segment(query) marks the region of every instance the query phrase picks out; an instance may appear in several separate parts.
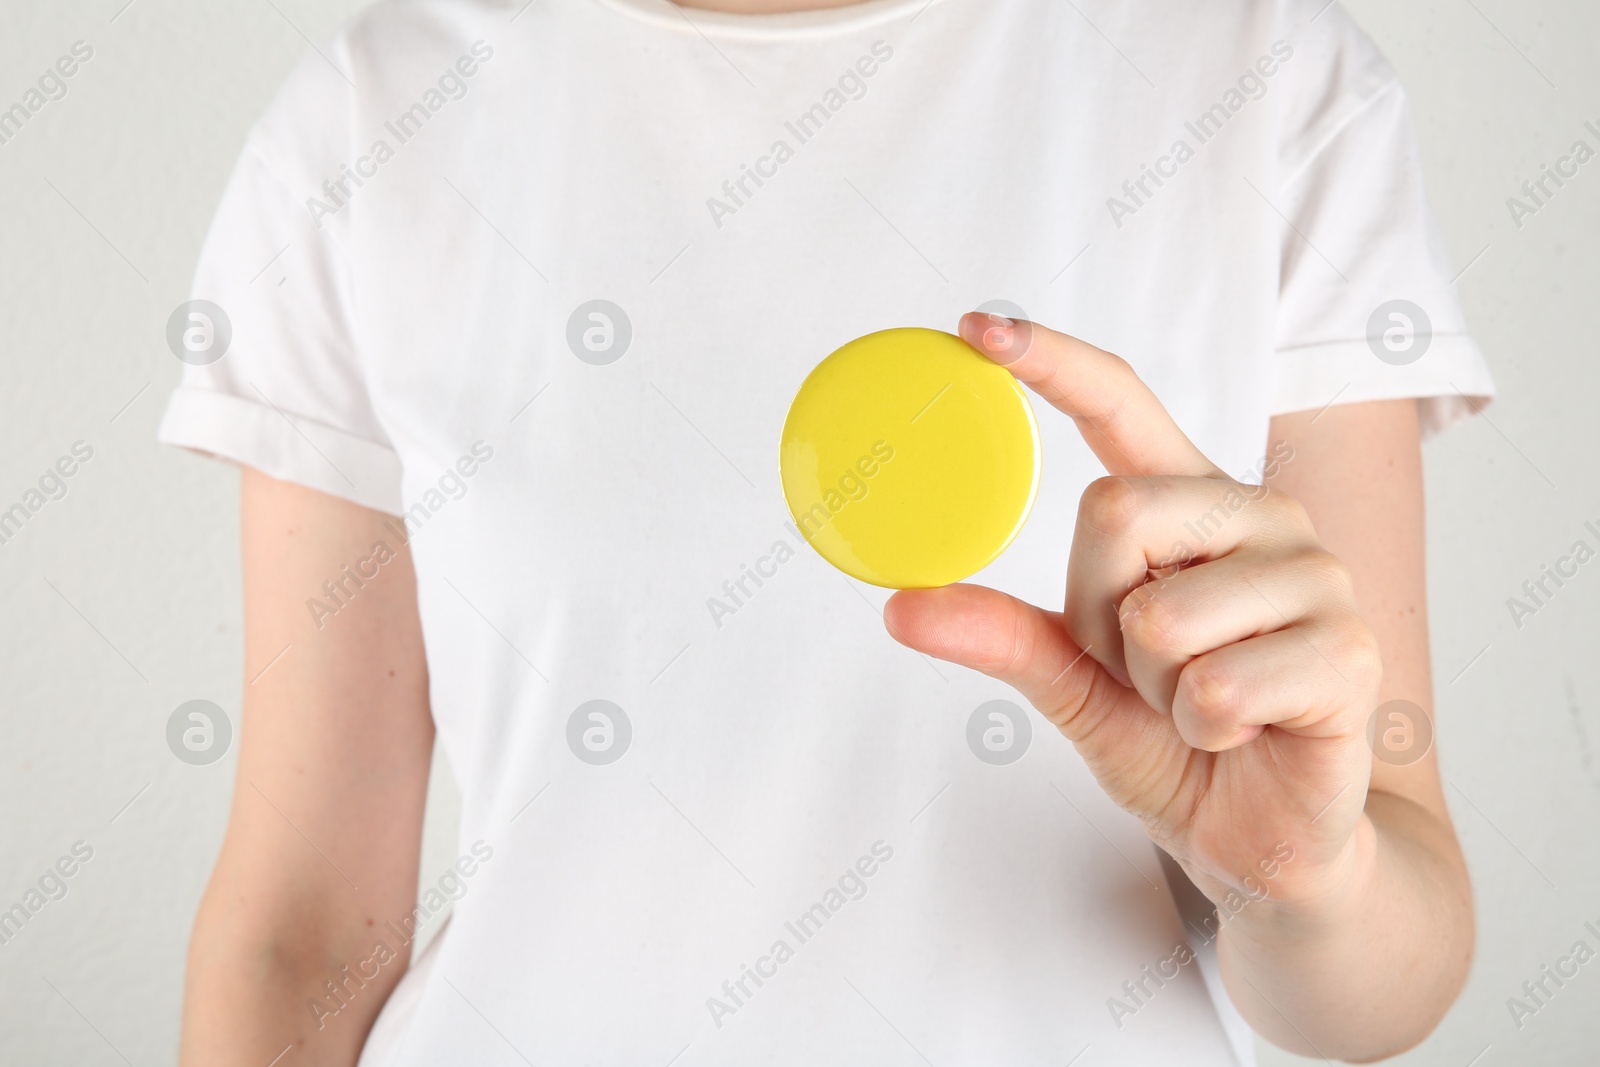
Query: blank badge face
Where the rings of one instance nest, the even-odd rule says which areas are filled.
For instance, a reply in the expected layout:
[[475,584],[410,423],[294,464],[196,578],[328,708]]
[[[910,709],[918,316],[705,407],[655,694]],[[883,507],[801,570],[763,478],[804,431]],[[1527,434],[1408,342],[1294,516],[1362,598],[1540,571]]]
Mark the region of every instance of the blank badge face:
[[1040,445],[1037,425],[1025,391],[1012,375],[951,334],[919,327],[879,331],[848,343],[823,360],[803,382],[785,421],[779,455],[785,497],[799,532],[825,560],[852,577],[887,588],[933,588],[961,581],[987,566],[1011,543],[1028,516],[1040,481]]

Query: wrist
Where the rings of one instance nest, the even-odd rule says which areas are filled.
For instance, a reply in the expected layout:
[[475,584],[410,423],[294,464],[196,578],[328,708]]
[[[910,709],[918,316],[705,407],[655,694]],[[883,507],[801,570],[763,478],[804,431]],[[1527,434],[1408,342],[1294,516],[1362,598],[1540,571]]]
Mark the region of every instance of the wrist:
[[1265,895],[1237,913],[1226,924],[1233,940],[1277,946],[1286,938],[1314,938],[1326,933],[1348,929],[1350,922],[1367,906],[1379,875],[1379,837],[1370,818],[1363,814],[1343,843],[1327,857],[1313,863],[1293,865],[1270,884]]

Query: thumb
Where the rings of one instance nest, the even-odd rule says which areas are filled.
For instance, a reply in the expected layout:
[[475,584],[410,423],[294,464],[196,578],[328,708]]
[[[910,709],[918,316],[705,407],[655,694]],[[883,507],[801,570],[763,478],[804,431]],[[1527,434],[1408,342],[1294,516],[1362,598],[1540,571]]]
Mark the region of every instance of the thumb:
[[885,625],[898,642],[928,655],[969,667],[1011,685],[1075,744],[1089,763],[1116,762],[1119,751],[1130,756],[1172,723],[1146,706],[1136,691],[1119,685],[1093,658],[1071,640],[1063,613],[1045,611],[1001,592],[981,586],[961,584],[932,589],[900,590],[885,605]]
[[[1070,639],[1062,614],[1048,612],[1003,593],[982,586],[958,584],[941,588],[899,591],[885,604],[885,623],[895,640],[926,654],[974,669],[1013,686],[1050,720],[1067,731],[1069,724],[1078,728],[1087,705],[1104,693],[1106,681],[1098,664]],[[1077,740],[1075,728],[1067,735]]]

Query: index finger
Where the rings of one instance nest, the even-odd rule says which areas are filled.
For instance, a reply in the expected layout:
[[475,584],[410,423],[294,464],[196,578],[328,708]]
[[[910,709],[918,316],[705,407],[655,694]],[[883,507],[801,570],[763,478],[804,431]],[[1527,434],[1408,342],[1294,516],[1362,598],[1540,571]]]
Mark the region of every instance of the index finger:
[[1072,337],[1027,321],[976,312],[962,316],[960,335],[978,351],[1004,367],[1058,410],[1072,418],[1084,439],[1111,475],[1142,475],[1217,476],[1222,473],[1185,435],[1156,396],[1123,359]]

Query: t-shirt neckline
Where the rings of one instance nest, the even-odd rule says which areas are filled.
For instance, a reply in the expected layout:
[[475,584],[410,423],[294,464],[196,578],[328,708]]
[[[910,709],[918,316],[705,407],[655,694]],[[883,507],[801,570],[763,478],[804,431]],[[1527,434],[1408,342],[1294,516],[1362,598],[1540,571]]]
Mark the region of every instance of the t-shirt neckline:
[[900,19],[910,20],[942,0],[867,0],[832,8],[772,14],[743,14],[682,7],[668,0],[595,0],[600,4],[628,17],[668,29],[717,37],[776,40],[828,36],[849,32]]

